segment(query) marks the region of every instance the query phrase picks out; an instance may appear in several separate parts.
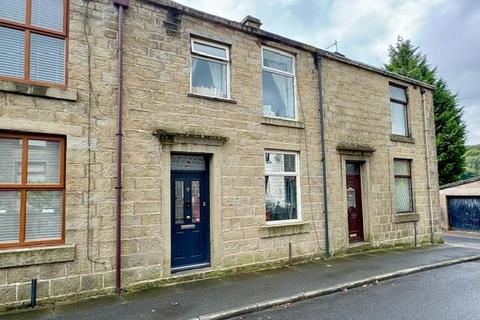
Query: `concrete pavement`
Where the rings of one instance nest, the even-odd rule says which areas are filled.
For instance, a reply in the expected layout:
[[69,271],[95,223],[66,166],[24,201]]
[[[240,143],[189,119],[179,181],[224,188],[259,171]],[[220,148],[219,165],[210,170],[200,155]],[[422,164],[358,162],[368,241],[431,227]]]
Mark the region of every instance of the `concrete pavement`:
[[285,305],[235,318],[235,320],[290,320],[294,319],[305,320],[382,320],[387,319],[424,320],[450,320],[454,319],[471,320],[478,319],[480,312],[480,290],[478,290],[478,279],[480,279],[480,262],[471,262],[433,270],[419,274],[413,274],[379,283],[308,300],[293,304]]
[[452,245],[447,244],[407,250],[380,251],[294,266],[222,278],[185,283],[138,293],[125,294],[121,297],[107,297],[85,302],[66,305],[59,304],[47,309],[32,312],[9,315],[1,319],[166,319],[221,319],[266,308],[276,304],[283,304],[286,300],[296,301],[340,290],[344,287],[360,286],[378,279],[383,280],[397,276],[454,263],[463,261],[480,259],[480,248]]

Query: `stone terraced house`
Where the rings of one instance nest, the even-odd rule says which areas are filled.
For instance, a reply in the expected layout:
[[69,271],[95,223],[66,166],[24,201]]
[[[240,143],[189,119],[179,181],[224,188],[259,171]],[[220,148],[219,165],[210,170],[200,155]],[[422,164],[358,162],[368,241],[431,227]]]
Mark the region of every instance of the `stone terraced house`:
[[65,300],[213,275],[221,271],[241,271],[365,249],[441,241],[441,233],[431,86],[262,30],[258,19],[248,16],[241,22],[231,21],[164,0],[1,0],[0,5],[0,303],[4,308],[30,303],[31,279],[36,279],[38,301]]

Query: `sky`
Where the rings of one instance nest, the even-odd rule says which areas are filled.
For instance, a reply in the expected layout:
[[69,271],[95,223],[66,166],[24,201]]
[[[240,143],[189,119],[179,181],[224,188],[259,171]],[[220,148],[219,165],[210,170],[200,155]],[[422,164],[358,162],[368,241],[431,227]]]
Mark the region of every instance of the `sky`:
[[240,0],[179,0],[183,4],[213,14],[239,22],[247,15],[252,15],[262,20],[262,29],[325,49],[331,45],[334,41],[338,41],[338,51],[350,58],[379,67],[388,61],[388,46],[396,42],[398,36],[411,40],[427,57],[430,64],[437,67],[438,75],[445,80],[452,92],[457,94],[464,113],[463,117],[467,126],[467,144],[480,144],[480,0]]

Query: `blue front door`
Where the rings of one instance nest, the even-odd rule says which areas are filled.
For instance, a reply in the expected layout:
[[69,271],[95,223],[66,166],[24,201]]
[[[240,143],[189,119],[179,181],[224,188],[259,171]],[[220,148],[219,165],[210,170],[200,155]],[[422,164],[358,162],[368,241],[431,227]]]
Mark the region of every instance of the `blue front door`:
[[172,247],[172,272],[195,268],[209,266],[209,225],[208,180],[206,172],[172,172],[172,184],[171,188],[172,200],[171,216],[172,226],[172,237],[171,241]]

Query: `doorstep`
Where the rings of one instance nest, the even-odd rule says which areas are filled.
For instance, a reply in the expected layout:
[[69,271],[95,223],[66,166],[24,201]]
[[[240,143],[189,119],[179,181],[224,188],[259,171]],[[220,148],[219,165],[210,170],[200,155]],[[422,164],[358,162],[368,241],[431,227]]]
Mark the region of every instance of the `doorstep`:
[[346,253],[348,254],[359,253],[366,251],[370,249],[373,249],[371,242],[362,241],[360,242],[349,243],[349,247],[346,249]]

